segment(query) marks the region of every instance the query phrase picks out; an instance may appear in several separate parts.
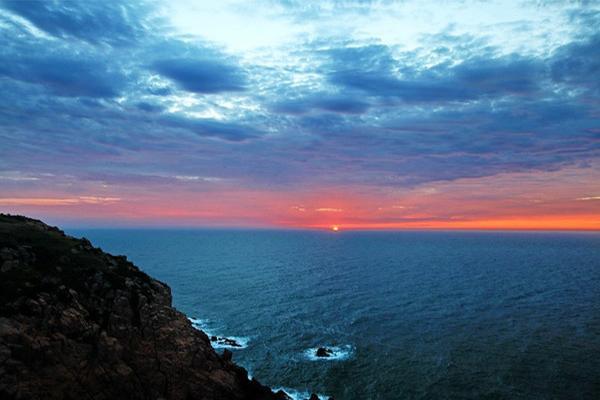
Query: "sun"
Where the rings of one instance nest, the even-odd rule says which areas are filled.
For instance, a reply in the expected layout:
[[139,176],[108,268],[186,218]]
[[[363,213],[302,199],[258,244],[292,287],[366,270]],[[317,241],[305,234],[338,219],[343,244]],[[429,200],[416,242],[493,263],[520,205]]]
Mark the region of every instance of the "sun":
[[333,225],[331,228],[332,231],[337,232],[339,231],[339,227],[337,225]]

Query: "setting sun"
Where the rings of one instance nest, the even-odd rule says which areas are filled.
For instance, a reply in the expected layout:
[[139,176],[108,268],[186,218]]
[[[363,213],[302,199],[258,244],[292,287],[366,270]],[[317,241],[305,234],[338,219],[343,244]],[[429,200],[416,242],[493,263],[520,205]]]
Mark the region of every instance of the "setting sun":
[[339,231],[339,227],[335,225],[331,227],[331,230],[335,232]]

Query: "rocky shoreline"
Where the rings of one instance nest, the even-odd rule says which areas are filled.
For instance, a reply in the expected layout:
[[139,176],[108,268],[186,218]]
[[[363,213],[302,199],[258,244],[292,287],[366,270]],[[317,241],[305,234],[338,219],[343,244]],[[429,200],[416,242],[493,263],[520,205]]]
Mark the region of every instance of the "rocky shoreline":
[[291,398],[282,391],[274,392],[254,379],[248,379],[247,371],[232,361],[232,353],[226,349],[219,356],[211,345],[211,340],[227,342],[227,338],[211,338],[193,327],[185,315],[173,308],[170,288],[142,272],[123,256],[112,256],[93,246],[89,241],[68,236],[58,229],[25,217],[0,214],[0,399],[93,399],[97,400],[121,398],[138,399],[241,399],[280,400]]

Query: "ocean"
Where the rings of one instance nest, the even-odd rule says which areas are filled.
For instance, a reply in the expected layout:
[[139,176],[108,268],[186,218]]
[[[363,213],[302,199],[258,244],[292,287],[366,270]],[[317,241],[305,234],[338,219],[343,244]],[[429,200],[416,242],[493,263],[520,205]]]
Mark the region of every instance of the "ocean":
[[[301,399],[311,392],[338,400],[355,399],[600,399],[600,233],[520,232],[351,232],[246,230],[97,230],[68,230],[69,234],[90,239],[94,245],[114,254],[124,254],[148,274],[171,285],[174,305],[208,334],[234,338],[242,347],[233,349],[233,359],[264,384],[283,389]],[[315,349],[322,346],[333,349],[333,356],[326,359],[315,357]]]

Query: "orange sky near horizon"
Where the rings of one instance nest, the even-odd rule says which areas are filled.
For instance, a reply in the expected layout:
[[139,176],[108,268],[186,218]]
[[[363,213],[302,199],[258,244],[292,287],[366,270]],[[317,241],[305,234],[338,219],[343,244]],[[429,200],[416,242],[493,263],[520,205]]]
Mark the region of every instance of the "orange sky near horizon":
[[23,214],[70,226],[119,226],[262,227],[329,229],[336,224],[341,230],[356,229],[487,229],[518,230],[600,230],[600,175],[594,167],[582,168],[566,168],[558,171],[503,174],[481,178],[468,178],[401,189],[361,186],[320,188],[268,189],[244,189],[224,183],[204,183],[200,189],[195,182],[184,182],[174,186],[100,186],[84,182],[78,184],[84,190],[78,194],[47,190],[40,192],[35,190],[0,196],[0,208],[3,212]]

